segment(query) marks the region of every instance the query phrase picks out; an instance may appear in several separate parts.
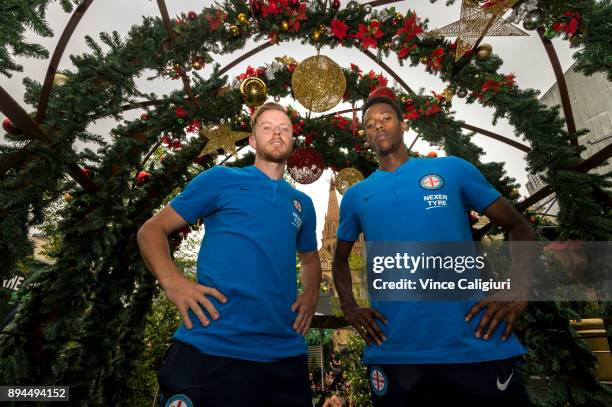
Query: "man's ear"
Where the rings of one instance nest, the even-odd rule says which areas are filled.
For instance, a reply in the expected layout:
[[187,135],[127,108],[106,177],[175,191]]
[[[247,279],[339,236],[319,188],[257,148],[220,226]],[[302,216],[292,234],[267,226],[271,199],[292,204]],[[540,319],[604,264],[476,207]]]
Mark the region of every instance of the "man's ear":
[[256,149],[256,140],[254,135],[252,133],[249,137],[249,144],[251,148]]
[[400,123],[400,125],[402,132],[406,132],[408,128],[408,126],[406,122],[402,120]]

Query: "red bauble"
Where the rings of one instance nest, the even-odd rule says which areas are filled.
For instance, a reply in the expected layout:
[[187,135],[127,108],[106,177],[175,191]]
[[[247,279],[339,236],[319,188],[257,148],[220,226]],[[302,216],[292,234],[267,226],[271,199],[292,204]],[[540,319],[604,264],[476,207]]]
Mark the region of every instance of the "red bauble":
[[146,121],[150,119],[148,118],[150,118],[148,113],[142,113],[140,117],[142,119],[140,120]]
[[340,0],[332,0],[331,5],[331,6],[334,10],[338,10],[340,8],[341,4]]
[[8,118],[5,118],[3,121],[2,126],[5,131],[9,134],[14,135],[18,135],[22,133],[22,131],[17,128],[17,127],[13,125],[12,121]]
[[438,156],[437,152],[433,151],[430,151],[427,155],[427,157],[436,158]]
[[189,20],[196,20],[198,18],[198,14],[194,11],[189,11],[187,17],[188,15]]
[[187,113],[183,107],[178,106],[178,107],[175,108],[175,113],[177,118],[185,118],[187,117]]
[[470,212],[469,217],[470,224],[474,224],[478,222],[479,220],[478,216],[476,215],[472,212]]
[[299,148],[292,152],[287,161],[287,166],[290,176],[297,182],[303,184],[309,184],[314,182],[319,179],[322,174],[325,167],[325,162],[323,158],[315,149],[309,148]]
[[148,179],[150,176],[150,174],[148,172],[144,171],[140,171],[137,176],[136,178],[136,182],[138,186],[140,186],[144,184]]
[[368,101],[376,97],[385,97],[394,101],[396,101],[396,97],[395,93],[391,88],[384,86],[380,86],[372,91],[368,97]]

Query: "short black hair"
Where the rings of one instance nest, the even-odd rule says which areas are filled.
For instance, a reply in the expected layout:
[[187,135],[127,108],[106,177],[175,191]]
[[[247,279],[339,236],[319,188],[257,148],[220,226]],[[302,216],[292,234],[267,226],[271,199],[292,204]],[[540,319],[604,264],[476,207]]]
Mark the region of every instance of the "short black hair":
[[400,108],[397,103],[393,100],[387,97],[383,96],[377,96],[368,100],[364,105],[362,109],[362,124],[365,125],[365,114],[368,109],[375,104],[382,103],[387,104],[392,107],[396,114],[400,122],[403,121],[403,114]]

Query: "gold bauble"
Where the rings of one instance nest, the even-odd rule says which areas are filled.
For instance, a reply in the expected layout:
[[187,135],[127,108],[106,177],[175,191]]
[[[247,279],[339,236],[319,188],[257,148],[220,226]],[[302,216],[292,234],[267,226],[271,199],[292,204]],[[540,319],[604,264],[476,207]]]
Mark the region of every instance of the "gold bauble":
[[491,56],[492,52],[492,46],[489,44],[482,44],[477,48],[476,53],[476,58],[479,60],[485,60],[489,58]]
[[319,41],[321,36],[321,32],[319,31],[314,31],[311,36],[312,40],[316,42],[318,42]]
[[240,92],[243,100],[248,106],[253,107],[257,107],[261,105],[266,101],[267,95],[267,88],[265,83],[260,78],[254,77],[249,77],[242,81],[240,88]]
[[428,64],[429,60],[429,57],[427,56],[423,56],[420,58],[420,62],[423,64]]
[[336,189],[340,194],[344,194],[350,187],[359,182],[363,180],[364,178],[361,172],[354,168],[345,168],[339,172],[335,178],[334,182]]
[[238,23],[242,24],[246,24],[248,22],[248,18],[245,13],[240,13],[239,15],[238,13],[237,19]]
[[230,35],[234,37],[238,37],[240,34],[240,30],[237,26],[233,25],[230,28]]
[[405,17],[404,16],[403,14],[398,12],[398,13],[395,14],[395,19],[400,20],[401,20]]
[[73,197],[70,193],[66,192],[65,194],[64,192],[63,198],[66,203],[70,203],[72,202],[74,198]]
[[324,32],[326,32],[327,28],[325,25],[321,24],[319,27],[319,31],[323,33]]
[[331,109],[341,102],[346,90],[346,80],[343,71],[333,60],[326,56],[322,55],[317,55],[306,59],[299,63],[296,67],[292,77],[292,88],[295,98],[307,109],[316,112],[323,112]]
[[64,86],[67,82],[69,78],[65,75],[61,73],[55,73],[53,79],[53,85],[56,86]]
[[193,59],[192,60],[192,67],[193,69],[198,70],[202,69],[204,65],[204,61],[203,58],[195,58]]
[[392,44],[388,41],[387,41],[383,43],[383,49],[389,49],[391,45]]
[[359,137],[365,137],[365,130],[363,129],[359,129],[357,133]]
[[287,31],[289,28],[289,23],[287,21],[283,21],[281,24],[281,28],[283,31]]

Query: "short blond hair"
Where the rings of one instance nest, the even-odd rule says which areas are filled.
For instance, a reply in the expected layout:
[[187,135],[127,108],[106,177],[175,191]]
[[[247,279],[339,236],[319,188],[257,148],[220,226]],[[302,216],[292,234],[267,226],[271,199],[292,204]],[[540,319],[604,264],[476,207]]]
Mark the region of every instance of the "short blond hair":
[[283,112],[288,116],[287,109],[283,106],[275,102],[267,102],[262,105],[255,111],[251,117],[251,128],[254,130],[258,119],[260,115],[267,111],[273,110],[277,110]]

